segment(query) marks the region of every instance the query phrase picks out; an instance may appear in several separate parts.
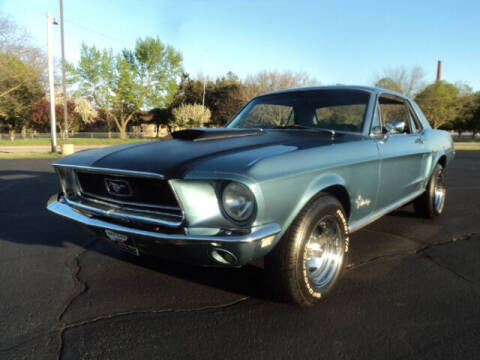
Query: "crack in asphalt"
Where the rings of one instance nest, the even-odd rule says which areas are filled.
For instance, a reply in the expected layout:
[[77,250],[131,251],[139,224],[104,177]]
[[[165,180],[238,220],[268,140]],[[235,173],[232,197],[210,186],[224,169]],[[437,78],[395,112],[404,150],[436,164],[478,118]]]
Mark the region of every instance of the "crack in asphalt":
[[475,281],[461,274],[450,267],[438,261],[428,254],[424,252],[420,253],[419,255],[427,259],[432,262],[436,265],[448,271],[457,277],[465,281],[471,285],[477,290]]
[[[437,246],[437,244],[433,244],[427,246],[419,251],[419,255],[422,256],[438,266],[448,271],[457,277],[465,281],[471,285],[476,292],[479,292],[479,290],[475,280],[469,278],[461,274],[454,269],[431,256],[425,251],[431,248]],[[468,233],[462,234],[457,237],[454,237],[449,241],[438,243],[438,246],[440,246],[460,241],[464,241],[471,240],[475,236],[480,235],[480,232],[472,232]]]
[[80,257],[88,251],[93,243],[97,241],[94,237],[86,244],[83,250],[76,255],[73,259],[73,266],[69,267],[67,263],[66,266],[71,268],[71,277],[74,284],[74,289],[73,293],[67,300],[63,308],[60,312],[57,317],[57,323],[61,324],[60,329],[56,331],[59,332],[59,343],[57,351],[57,358],[60,359],[63,348],[63,329],[67,325],[62,321],[63,317],[75,300],[76,299],[87,291],[88,287],[87,283],[83,281],[79,278],[79,274],[81,270],[80,262],[79,261]]
[[88,290],[88,285],[83,281],[78,276],[81,270],[81,267],[79,261],[80,257],[88,251],[93,243],[96,242],[96,239],[93,239],[85,245],[84,249],[73,258],[73,266],[66,266],[71,268],[72,272],[71,277],[74,284],[74,293],[68,298],[64,307],[62,311],[58,314],[57,319],[58,322],[61,322],[64,315],[75,300],[77,298],[83,294]]
[[392,236],[399,238],[404,239],[408,241],[423,245],[425,245],[426,244],[416,239],[410,238],[403,235],[388,232],[369,229],[361,229],[361,231],[368,232],[376,233],[378,234]]
[[251,297],[243,297],[230,302],[216,305],[208,305],[196,308],[181,308],[177,309],[173,308],[157,309],[134,310],[109,314],[104,315],[76,322],[63,324],[59,327],[54,328],[49,331],[37,333],[25,340],[12,345],[6,348],[0,349],[0,353],[6,353],[18,347],[26,344],[35,339],[45,336],[57,334],[60,337],[61,345],[57,351],[57,359],[61,359],[63,350],[63,336],[65,331],[71,329],[89,325],[98,322],[133,315],[172,313],[184,313],[205,312],[225,309],[244,302]]
[[201,307],[195,308],[173,308],[157,309],[135,310],[107,314],[93,318],[72,323],[66,325],[64,330],[66,330],[83,326],[105,320],[110,320],[114,318],[122,317],[132,315],[150,314],[173,313],[207,312],[206,311],[225,309],[246,301],[250,298],[247,296],[234,300],[230,302],[216,305],[206,305]]
[[[436,243],[430,244],[425,245],[417,249],[410,251],[384,255],[379,255],[358,263],[354,263],[346,265],[346,269],[349,270],[362,266],[370,264],[383,259],[399,257],[413,256],[418,255],[423,256],[430,259],[439,266],[446,268],[446,267],[439,263],[433,260],[425,251],[431,248],[445,245],[457,242],[462,241],[470,240],[473,236],[480,235],[480,231],[478,232],[472,232],[459,235],[455,236],[448,240]],[[422,244],[421,242],[402,236],[396,235],[397,236],[414,242],[418,244]],[[369,231],[391,235],[395,235],[389,233],[376,231],[368,230]]]
[[64,341],[63,336],[67,330],[92,324],[100,321],[109,320],[116,318],[128,316],[132,315],[151,314],[174,313],[184,313],[203,312],[228,308],[243,302],[249,299],[249,297],[243,297],[230,302],[217,305],[208,305],[196,308],[181,308],[177,309],[173,308],[141,310],[134,310],[109,314],[107,314],[93,318],[80,321],[64,325],[62,328],[58,329],[60,340],[60,345],[59,350],[57,353],[57,359],[61,360],[63,351],[63,345]]
[[[249,299],[249,297],[243,297],[227,303],[216,305],[207,305],[202,307],[187,309],[189,308],[181,308],[177,309],[173,308],[157,309],[133,310],[108,314],[72,323],[65,323],[62,319],[75,300],[89,289],[87,282],[80,279],[79,275],[82,269],[80,262],[81,256],[88,252],[97,239],[94,238],[84,246],[84,250],[78,253],[73,260],[73,266],[66,266],[72,268],[71,276],[74,283],[74,293],[68,299],[62,310],[58,315],[56,320],[60,326],[49,333],[58,333],[59,343],[57,351],[57,359],[61,359],[64,347],[64,334],[66,330],[92,324],[101,321],[132,315],[148,314],[173,313],[201,312],[215,310],[224,309],[241,303]],[[8,349],[11,349],[21,344],[17,344]]]
[[[71,270],[71,276],[74,283],[74,292],[67,300],[64,306],[56,318],[58,325],[50,331],[45,333],[37,334],[33,337],[4,349],[0,349],[1,352],[7,352],[32,340],[40,336],[46,336],[52,334],[57,334],[59,341],[57,352],[57,359],[61,359],[64,348],[64,335],[67,330],[89,325],[94,323],[132,315],[172,313],[180,313],[201,312],[219,310],[228,308],[244,302],[251,297],[243,297],[227,303],[216,305],[208,305],[196,308],[176,308],[133,310],[113,313],[71,323],[67,323],[63,322],[63,317],[77,298],[84,294],[88,289],[88,284],[79,277],[81,270],[80,258],[91,249],[91,246],[98,240],[94,238],[85,245],[84,249],[75,256],[71,265],[66,264]],[[466,282],[475,287],[475,282],[452,269],[440,263],[426,253],[428,249],[457,242],[470,240],[473,236],[480,235],[480,232],[471,232],[455,236],[448,240],[432,244],[424,244],[416,240],[401,235],[371,230],[366,230],[386,235],[391,235],[411,241],[423,246],[412,251],[377,256],[361,262],[347,265],[345,269],[349,270],[385,259],[407,256],[421,256],[431,261],[436,265],[445,269]]]
[[[50,331],[37,332],[31,333],[28,334],[28,338],[24,340],[22,340],[8,347],[0,349],[0,354],[2,353],[6,353],[18,347],[26,344],[33,340],[46,336],[51,335],[56,333],[56,331],[54,331],[50,330]],[[23,339],[27,336],[22,336]]]
[[[87,284],[81,280],[78,276],[81,270],[81,267],[79,262],[79,258],[88,251],[96,240],[95,237],[88,242],[84,246],[83,250],[78,253],[73,259],[71,266],[66,260],[65,266],[71,270],[71,276],[74,286],[73,294],[67,299],[63,308],[57,316],[56,319],[57,323],[62,325],[60,329],[65,326],[62,320],[63,317],[76,298],[83,294],[88,288]],[[27,343],[32,340],[38,337],[45,336],[56,333],[59,331],[58,327],[54,327],[51,331],[33,335],[33,337],[30,336],[27,340],[17,343],[7,348],[0,349],[1,352],[6,352]],[[62,342],[60,339],[60,345]]]

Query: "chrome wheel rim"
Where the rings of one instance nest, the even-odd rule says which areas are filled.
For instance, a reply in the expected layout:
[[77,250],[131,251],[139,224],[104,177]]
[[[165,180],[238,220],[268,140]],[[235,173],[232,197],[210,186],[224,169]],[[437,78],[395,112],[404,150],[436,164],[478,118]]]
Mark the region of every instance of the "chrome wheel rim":
[[329,285],[336,276],[341,268],[344,254],[342,240],[341,226],[336,218],[330,214],[320,219],[314,227],[306,244],[304,260],[304,264],[308,279],[313,287],[317,289],[322,289]]
[[435,180],[434,195],[434,205],[435,209],[439,214],[443,209],[445,201],[446,193],[445,181],[443,171],[440,171],[437,175]]

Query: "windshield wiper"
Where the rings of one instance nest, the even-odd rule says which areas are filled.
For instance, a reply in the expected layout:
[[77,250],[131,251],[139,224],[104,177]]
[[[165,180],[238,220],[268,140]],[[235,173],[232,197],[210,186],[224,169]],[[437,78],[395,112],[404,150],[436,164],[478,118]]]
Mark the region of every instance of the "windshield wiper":
[[301,129],[316,129],[313,127],[297,124],[291,124],[293,125],[279,126],[274,127],[277,129],[296,129],[294,128]]
[[322,128],[316,127],[307,126],[298,124],[291,124],[293,125],[281,126],[277,126],[273,128],[278,129],[303,129],[317,131],[322,132],[326,132],[330,134],[331,134],[332,138],[333,139],[336,133],[335,130]]

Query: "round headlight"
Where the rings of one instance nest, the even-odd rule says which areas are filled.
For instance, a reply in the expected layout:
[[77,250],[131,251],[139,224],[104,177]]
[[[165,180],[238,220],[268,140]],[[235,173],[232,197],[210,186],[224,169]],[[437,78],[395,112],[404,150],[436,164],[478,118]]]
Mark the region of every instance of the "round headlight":
[[255,202],[253,194],[248,187],[236,182],[230,182],[223,188],[222,200],[223,208],[228,216],[235,221],[239,222],[243,222],[249,219],[252,215],[255,209]]

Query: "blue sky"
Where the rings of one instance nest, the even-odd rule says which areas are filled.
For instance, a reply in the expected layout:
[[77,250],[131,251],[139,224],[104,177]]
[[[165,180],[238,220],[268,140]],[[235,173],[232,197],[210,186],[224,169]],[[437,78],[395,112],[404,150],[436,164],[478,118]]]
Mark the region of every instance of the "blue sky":
[[[462,81],[480,91],[480,30],[478,24],[480,1],[387,1],[349,0],[312,1],[256,0],[218,1],[111,0],[64,0],[67,60],[78,61],[81,42],[104,48],[112,48],[116,51],[126,47],[132,48],[138,37],[157,36],[183,53],[185,70],[195,76],[207,67],[209,75],[216,76],[232,71],[241,77],[263,70],[279,70],[304,71],[324,84],[371,84],[375,74],[382,73],[384,69],[400,66],[411,67],[417,65],[424,69],[427,81],[434,81],[437,60],[443,60],[443,78],[451,82]],[[55,18],[59,15],[59,0],[0,0],[0,14],[9,16],[18,23],[26,27],[39,46],[46,46],[46,12],[50,11]],[[55,27],[56,55],[60,55],[60,27]]]

